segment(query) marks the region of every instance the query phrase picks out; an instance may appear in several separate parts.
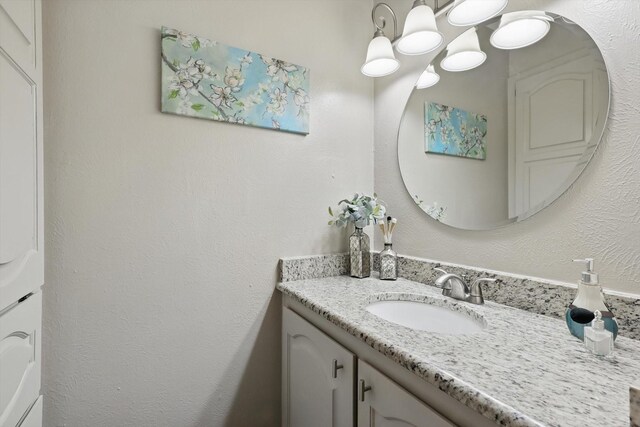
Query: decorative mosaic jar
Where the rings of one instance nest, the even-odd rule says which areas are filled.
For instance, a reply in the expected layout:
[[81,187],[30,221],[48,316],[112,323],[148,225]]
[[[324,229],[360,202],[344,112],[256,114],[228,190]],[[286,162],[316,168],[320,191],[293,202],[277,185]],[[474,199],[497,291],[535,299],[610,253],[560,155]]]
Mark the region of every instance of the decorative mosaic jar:
[[363,232],[363,229],[356,227],[354,233],[349,237],[350,257],[350,272],[352,277],[363,278],[370,276],[371,267],[370,246],[369,236]]

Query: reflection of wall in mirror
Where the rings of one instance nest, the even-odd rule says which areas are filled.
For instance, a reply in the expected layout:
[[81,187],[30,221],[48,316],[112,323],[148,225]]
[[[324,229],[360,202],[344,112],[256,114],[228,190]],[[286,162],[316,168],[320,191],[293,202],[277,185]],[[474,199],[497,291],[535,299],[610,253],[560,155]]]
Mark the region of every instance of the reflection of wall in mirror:
[[[403,176],[408,189],[424,210],[436,208],[442,222],[460,228],[486,228],[491,224],[502,224],[507,220],[508,208],[507,175],[507,102],[508,52],[491,48],[488,39],[491,31],[481,27],[478,32],[480,42],[487,54],[487,61],[476,69],[455,73],[438,70],[442,80],[433,87],[414,91],[406,106],[400,134],[398,154]],[[489,124],[486,140],[486,161],[474,161],[424,152],[424,102],[435,102],[458,107],[464,110],[486,114]],[[435,60],[436,67],[442,55]]]
[[593,49],[593,42],[583,31],[569,24],[553,25],[547,37],[540,42],[527,48],[512,51],[509,57],[509,217],[525,218],[555,200],[579,174],[597,144],[599,132],[593,132],[606,117],[606,102],[600,102],[607,96],[608,86],[604,64],[598,51]]

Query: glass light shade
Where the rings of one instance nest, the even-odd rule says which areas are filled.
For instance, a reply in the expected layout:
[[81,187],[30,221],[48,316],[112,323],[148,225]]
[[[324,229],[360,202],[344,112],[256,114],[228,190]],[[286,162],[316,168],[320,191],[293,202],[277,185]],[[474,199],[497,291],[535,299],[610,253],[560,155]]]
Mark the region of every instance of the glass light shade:
[[508,5],[508,0],[455,0],[453,8],[448,12],[448,21],[451,25],[458,26],[467,26],[476,25],[498,15]]
[[501,18],[499,27],[493,32],[490,38],[490,43],[495,47],[501,49],[517,49],[531,45],[539,41],[546,36],[550,29],[550,23],[553,19],[541,11],[522,11],[504,14]]
[[371,77],[379,77],[391,74],[397,70],[400,64],[395,58],[390,40],[386,36],[380,35],[373,38],[368,46],[366,60],[361,69],[362,74]]
[[485,61],[487,56],[480,48],[479,42],[475,27],[466,31],[450,43],[447,47],[447,54],[440,64],[443,69],[447,71],[456,72],[466,71],[478,67]]
[[430,64],[421,75],[418,80],[416,84],[416,89],[424,89],[433,86],[439,82],[440,77],[435,71],[434,66]]
[[441,45],[444,39],[443,35],[438,31],[434,13],[432,9],[425,5],[418,5],[411,10],[406,18],[403,33],[396,46],[397,51],[405,55],[418,55],[427,53],[433,51]]

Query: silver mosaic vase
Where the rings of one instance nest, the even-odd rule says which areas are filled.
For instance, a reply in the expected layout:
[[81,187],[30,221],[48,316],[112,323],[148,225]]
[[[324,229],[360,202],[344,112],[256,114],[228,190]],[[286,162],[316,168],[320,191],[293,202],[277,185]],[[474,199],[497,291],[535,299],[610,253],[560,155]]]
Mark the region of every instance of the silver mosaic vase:
[[363,228],[356,228],[354,232],[349,238],[350,256],[350,272],[352,277],[362,278],[369,277],[371,268],[370,245],[369,236],[363,232]]
[[384,250],[380,253],[379,257],[380,265],[380,279],[385,280],[396,280],[398,276],[398,265],[397,254],[392,248],[392,243],[384,243]]

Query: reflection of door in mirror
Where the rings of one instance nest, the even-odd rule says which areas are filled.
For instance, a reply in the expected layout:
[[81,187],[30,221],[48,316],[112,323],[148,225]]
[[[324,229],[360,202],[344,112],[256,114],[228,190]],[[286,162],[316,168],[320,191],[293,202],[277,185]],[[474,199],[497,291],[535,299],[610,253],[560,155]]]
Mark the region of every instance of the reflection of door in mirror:
[[[571,51],[574,46],[565,46],[567,53],[548,62],[548,53],[542,56],[547,61],[522,72],[518,69],[519,59],[515,51],[510,58],[509,99],[509,216],[523,218],[530,212],[536,212],[559,196],[558,191],[565,191],[558,187],[558,183],[573,181],[588,159],[596,145],[599,134],[594,138],[593,129],[606,112],[606,104],[599,99],[607,94],[607,79],[604,63],[585,48]],[[531,59],[536,57],[535,52],[528,52],[529,67],[531,67]]]

